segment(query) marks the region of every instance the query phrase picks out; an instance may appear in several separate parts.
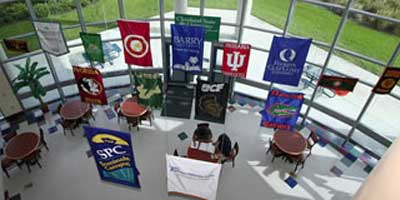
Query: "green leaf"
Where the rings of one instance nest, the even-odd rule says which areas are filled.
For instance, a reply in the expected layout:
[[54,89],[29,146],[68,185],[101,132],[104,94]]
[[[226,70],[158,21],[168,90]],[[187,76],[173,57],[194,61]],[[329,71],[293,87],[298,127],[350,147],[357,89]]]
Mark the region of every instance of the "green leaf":
[[33,73],[35,72],[37,65],[38,67],[38,62],[34,62],[30,67],[30,72]]
[[23,81],[19,82],[18,82],[13,85],[15,91],[17,92],[22,88],[29,85],[27,82]]
[[25,64],[25,68],[26,72],[30,73],[29,72],[30,62],[30,57],[28,57]]
[[51,73],[47,71],[45,71],[40,73],[39,73],[35,75],[34,80],[38,80],[44,76],[48,75],[49,74]]

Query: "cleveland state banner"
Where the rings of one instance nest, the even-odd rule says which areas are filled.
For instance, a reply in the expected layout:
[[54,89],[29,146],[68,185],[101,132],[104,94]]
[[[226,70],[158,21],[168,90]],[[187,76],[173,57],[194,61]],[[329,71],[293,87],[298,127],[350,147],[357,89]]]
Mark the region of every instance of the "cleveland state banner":
[[222,65],[222,70],[223,74],[227,76],[240,77],[246,77],[247,70],[249,61],[251,45],[247,44],[240,44],[228,42],[227,42],[225,43],[224,44],[224,49]]
[[153,108],[161,108],[163,100],[162,87],[162,83],[161,76],[158,74],[135,73],[134,77],[135,81],[136,89],[138,93],[138,101],[141,105],[145,105],[150,107]]
[[196,89],[195,110],[195,119],[214,122],[221,123],[225,123],[225,117],[228,98],[229,85],[225,83],[209,83],[204,81],[198,80]]
[[3,39],[3,41],[7,49],[11,51],[20,52],[24,53],[29,52],[28,46],[27,42],[23,40],[9,39]]
[[279,90],[270,90],[264,109],[261,111],[262,117],[261,126],[272,128],[284,129],[289,130],[293,130],[295,126],[300,113],[301,108],[304,100],[304,93],[291,93]]
[[204,28],[199,26],[195,26],[179,25],[171,24],[171,36],[172,42],[173,60],[173,64],[172,68],[175,70],[179,70],[194,73],[201,73],[202,71],[203,56],[204,36]]
[[126,20],[117,20],[120,31],[124,49],[125,61],[128,65],[129,64],[144,66],[153,66],[152,59],[151,49],[150,44],[150,24],[147,22],[142,22]]
[[322,75],[319,80],[318,85],[322,87],[328,88],[336,90],[347,91],[353,91],[355,86],[358,81],[358,79],[352,78],[348,78],[333,76],[326,75]]
[[93,127],[84,126],[84,128],[89,145],[90,145],[91,151],[95,160],[100,177],[102,180],[125,185],[133,187],[140,188],[140,185],[138,177],[139,173],[136,167],[132,146],[131,137],[129,133]]
[[73,70],[77,86],[78,86],[79,92],[81,97],[81,101],[94,104],[107,105],[107,98],[105,93],[105,89],[103,83],[102,76],[99,70],[92,68],[85,68],[77,66],[73,66]]
[[287,38],[274,36],[265,70],[264,76],[263,80],[281,84],[297,86],[301,77],[306,59],[312,40],[310,39]]
[[220,27],[221,19],[220,17],[203,16],[191,15],[175,13],[175,24],[181,25],[200,26],[201,26],[205,28],[205,40],[208,41],[214,42],[218,42],[219,38]]
[[96,61],[102,63],[104,63],[105,62],[104,57],[104,52],[103,52],[101,36],[100,34],[90,33],[80,32],[80,35],[84,48],[89,60],[92,61]]
[[386,67],[385,70],[377,83],[373,89],[373,92],[377,94],[389,94],[391,91],[396,85],[400,77],[400,68],[390,67]]
[[51,54],[58,56],[65,54],[69,52],[62,29],[61,28],[61,24],[57,22],[51,22],[34,21],[33,26],[35,30],[42,50]]

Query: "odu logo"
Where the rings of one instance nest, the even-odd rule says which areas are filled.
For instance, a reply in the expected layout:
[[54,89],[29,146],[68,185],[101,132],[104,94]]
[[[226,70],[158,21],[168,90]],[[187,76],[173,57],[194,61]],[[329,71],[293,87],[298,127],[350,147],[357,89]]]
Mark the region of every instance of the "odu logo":
[[123,146],[129,146],[129,144],[124,140],[118,137],[112,135],[106,134],[98,134],[92,138],[92,142],[97,144],[106,143],[114,144],[117,146],[105,148],[97,150],[96,149],[96,153],[102,158],[100,159],[107,159],[112,157],[115,155],[127,154],[126,153],[126,151],[125,151]]
[[223,90],[224,84],[211,84],[213,85],[207,84],[203,84],[201,88],[201,91],[204,92],[219,92],[222,88]]
[[284,62],[293,62],[293,61],[296,57],[296,53],[293,49],[289,48],[284,48],[286,49],[281,50],[279,54],[280,59]]

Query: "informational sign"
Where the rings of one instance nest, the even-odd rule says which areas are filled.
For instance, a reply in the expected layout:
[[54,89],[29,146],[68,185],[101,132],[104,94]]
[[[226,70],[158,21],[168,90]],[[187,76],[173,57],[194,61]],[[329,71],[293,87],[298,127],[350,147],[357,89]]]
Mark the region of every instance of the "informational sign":
[[78,86],[79,92],[81,97],[81,101],[94,104],[107,105],[107,98],[105,93],[105,89],[103,83],[102,76],[99,70],[98,70],[94,68],[85,68],[77,66],[73,66],[73,70],[77,86]]
[[86,53],[89,60],[92,61],[96,61],[102,63],[104,63],[105,62],[104,58],[104,54],[102,44],[101,36],[100,34],[90,33],[80,32],[80,36]]
[[240,44],[228,42],[224,43],[224,50],[222,66],[222,71],[224,75],[229,76],[237,77],[241,77],[245,78],[246,76],[249,60],[250,55],[251,45],[247,44]]
[[202,71],[203,56],[204,36],[204,27],[194,26],[179,25],[171,24],[172,41],[173,57],[173,69],[194,73],[201,73]]
[[300,113],[301,108],[304,100],[304,93],[292,93],[286,92],[279,90],[271,90],[266,101],[264,110],[261,111],[262,117],[261,126],[272,128],[284,129],[289,130],[293,130],[295,126]]
[[218,42],[219,38],[220,27],[221,19],[220,17],[200,16],[193,15],[181,14],[175,13],[175,24],[181,25],[200,26],[204,27],[205,29],[205,40],[208,41],[214,42]]
[[87,139],[97,166],[100,177],[102,180],[116,183],[138,188],[140,188],[140,185],[138,177],[139,173],[136,167],[132,146],[131,137],[129,133],[93,127],[88,127],[84,127]]
[[27,42],[23,40],[9,39],[3,39],[3,41],[7,49],[11,51],[20,52],[24,53],[29,52],[28,46]]
[[221,123],[225,123],[225,117],[228,98],[229,85],[225,83],[214,83],[212,84],[204,81],[198,80],[196,89],[195,110],[195,119],[216,122]]
[[167,181],[167,189],[169,194],[178,194],[194,198],[206,200],[216,200],[219,179],[221,171],[221,164],[180,157],[170,155],[166,155]]
[[126,20],[117,20],[121,35],[122,41],[123,41],[125,60],[126,63],[129,64],[144,66],[153,66],[152,59],[151,49],[150,44],[150,26],[149,22],[142,22]]
[[141,105],[145,105],[150,107],[153,108],[161,108],[163,100],[162,89],[162,83],[161,76],[158,74],[154,74],[136,73],[134,77],[135,77],[135,81],[136,89],[138,93],[138,101]]
[[354,88],[358,81],[358,79],[352,78],[346,78],[334,76],[324,75],[322,75],[319,80],[318,85],[322,87],[328,88],[336,90],[349,91],[353,91]]
[[389,94],[391,91],[396,85],[400,77],[400,68],[390,67],[386,67],[386,68],[379,80],[373,89],[373,92],[377,94]]
[[33,21],[33,25],[37,35],[42,50],[51,54],[58,56],[65,54],[69,52],[62,29],[61,28],[61,24],[57,22],[51,22]]
[[302,75],[303,69],[308,53],[312,40],[310,39],[287,38],[274,36],[269,55],[264,75],[264,80],[276,83],[288,85],[297,86]]

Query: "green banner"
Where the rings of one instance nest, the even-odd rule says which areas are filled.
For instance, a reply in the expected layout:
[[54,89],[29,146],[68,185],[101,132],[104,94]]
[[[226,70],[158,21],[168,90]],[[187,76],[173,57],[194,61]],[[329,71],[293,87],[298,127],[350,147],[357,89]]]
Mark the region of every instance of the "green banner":
[[135,81],[136,89],[138,93],[138,100],[139,104],[145,105],[150,107],[153,108],[161,108],[163,99],[162,92],[162,81],[160,75],[156,74],[135,73],[134,77]]
[[104,63],[104,54],[102,46],[101,35],[99,34],[90,33],[80,32],[80,36],[86,53],[89,60],[92,61],[97,61],[101,63]]
[[218,42],[219,38],[219,34],[220,28],[221,18],[219,17],[199,16],[193,15],[179,14],[175,14],[175,24],[184,25],[188,25],[203,26],[205,29],[205,39],[208,41],[214,42]]

